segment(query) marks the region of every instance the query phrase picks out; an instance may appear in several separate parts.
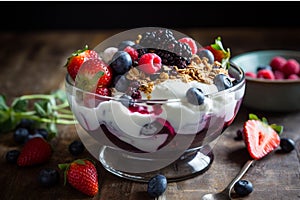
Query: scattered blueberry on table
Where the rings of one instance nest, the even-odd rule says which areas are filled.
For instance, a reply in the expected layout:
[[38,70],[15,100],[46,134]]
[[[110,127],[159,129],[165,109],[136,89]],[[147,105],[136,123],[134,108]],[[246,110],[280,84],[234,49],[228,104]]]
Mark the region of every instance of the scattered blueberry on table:
[[150,197],[156,198],[163,194],[167,188],[167,179],[164,175],[158,174],[151,178],[150,179],[148,183],[147,189],[147,193],[148,193]]

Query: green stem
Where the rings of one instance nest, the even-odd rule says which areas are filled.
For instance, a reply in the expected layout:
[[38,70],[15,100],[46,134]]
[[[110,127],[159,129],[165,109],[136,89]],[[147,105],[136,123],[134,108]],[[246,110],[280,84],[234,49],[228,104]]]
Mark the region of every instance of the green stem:
[[60,109],[59,111],[60,113],[69,114],[73,114],[71,110],[67,109]]
[[32,95],[24,95],[20,97],[20,99],[25,100],[40,99],[44,99],[51,100],[53,97],[53,95],[41,94],[34,94]]
[[63,102],[62,104],[54,106],[53,107],[54,110],[58,110],[69,107],[69,105],[67,101]]
[[62,114],[58,113],[57,116],[59,118],[71,119],[75,119],[74,116],[75,115],[66,114]]

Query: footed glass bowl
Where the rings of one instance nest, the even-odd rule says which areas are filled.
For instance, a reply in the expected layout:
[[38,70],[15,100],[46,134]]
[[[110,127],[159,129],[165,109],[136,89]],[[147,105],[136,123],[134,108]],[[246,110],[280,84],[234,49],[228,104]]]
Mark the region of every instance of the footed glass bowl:
[[71,109],[79,123],[76,126],[79,136],[90,153],[101,162],[105,169],[114,174],[121,177],[136,181],[147,182],[150,178],[158,173],[164,174],[170,182],[187,179],[205,172],[209,168],[213,161],[214,157],[211,145],[224,131],[233,121],[240,107],[244,95],[245,87],[245,78],[243,70],[239,67],[231,64],[229,71],[229,75],[235,79],[233,87],[214,93],[205,96],[206,106],[198,106],[189,104],[179,99],[134,100],[133,102],[128,102],[123,99],[98,95],[90,92],[85,91],[74,86],[74,82],[68,74],[66,77],[65,86],[66,92]]

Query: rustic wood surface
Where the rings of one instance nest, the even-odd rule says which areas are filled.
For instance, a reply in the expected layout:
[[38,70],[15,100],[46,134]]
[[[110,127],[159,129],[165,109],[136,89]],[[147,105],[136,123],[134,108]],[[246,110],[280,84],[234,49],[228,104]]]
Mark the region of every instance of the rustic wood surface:
[[[187,180],[169,184],[164,199],[175,200],[199,200],[203,194],[222,190],[234,177],[249,157],[243,142],[234,140],[237,131],[242,125],[250,112],[267,117],[271,122],[284,125],[285,129],[283,135],[290,137],[296,141],[296,149],[288,154],[279,154],[275,152],[264,158],[248,171],[244,178],[250,180],[254,186],[254,192],[249,196],[242,199],[256,200],[265,199],[288,200],[300,199],[300,113],[266,113],[250,110],[242,106],[234,122],[219,139],[213,150],[215,159],[210,169],[202,175]],[[1,62],[0,69],[0,93],[5,94],[9,102],[15,97],[26,94],[41,93],[47,93],[62,86],[66,72],[63,66],[71,52],[87,44],[92,48],[112,34],[118,33],[123,30],[96,30],[92,31],[61,31],[39,32],[0,32],[0,58]],[[150,199],[146,192],[146,184],[133,182],[119,178],[105,171],[101,165],[97,162],[97,168],[99,172],[99,194],[93,198],[89,198],[67,185],[63,186],[62,173],[60,183],[52,188],[41,188],[37,181],[37,174],[40,169],[47,167],[57,168],[57,163],[64,163],[75,158],[69,154],[67,147],[69,143],[78,137],[74,125],[59,126],[59,136],[52,141],[55,148],[53,156],[49,162],[43,165],[33,167],[21,168],[5,162],[5,155],[8,150],[19,148],[12,140],[12,133],[0,135],[0,200],[27,199],[90,199],[113,200],[131,200]],[[179,30],[193,37],[202,45],[211,44],[216,36],[222,36],[222,40],[225,47],[230,47],[233,56],[248,51],[264,49],[285,49],[300,50],[300,29],[289,29],[277,28],[267,29],[245,28],[200,28]],[[89,153],[85,152],[81,157],[90,157]]]

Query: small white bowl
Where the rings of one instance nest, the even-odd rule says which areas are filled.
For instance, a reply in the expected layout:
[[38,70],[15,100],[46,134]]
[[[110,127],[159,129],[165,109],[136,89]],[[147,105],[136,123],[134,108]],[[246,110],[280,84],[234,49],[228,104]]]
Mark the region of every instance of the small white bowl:
[[[243,101],[243,105],[252,109],[263,111],[278,112],[285,112],[300,111],[300,80],[270,80],[254,78],[246,77],[246,86],[245,95]],[[245,53],[235,56],[231,58],[231,62],[236,65],[241,67],[245,72],[256,72],[257,66],[260,65],[266,65],[270,63],[271,59],[275,56],[281,56],[287,59],[293,58],[300,62],[300,51],[282,50],[261,50],[259,51],[254,51]]]

